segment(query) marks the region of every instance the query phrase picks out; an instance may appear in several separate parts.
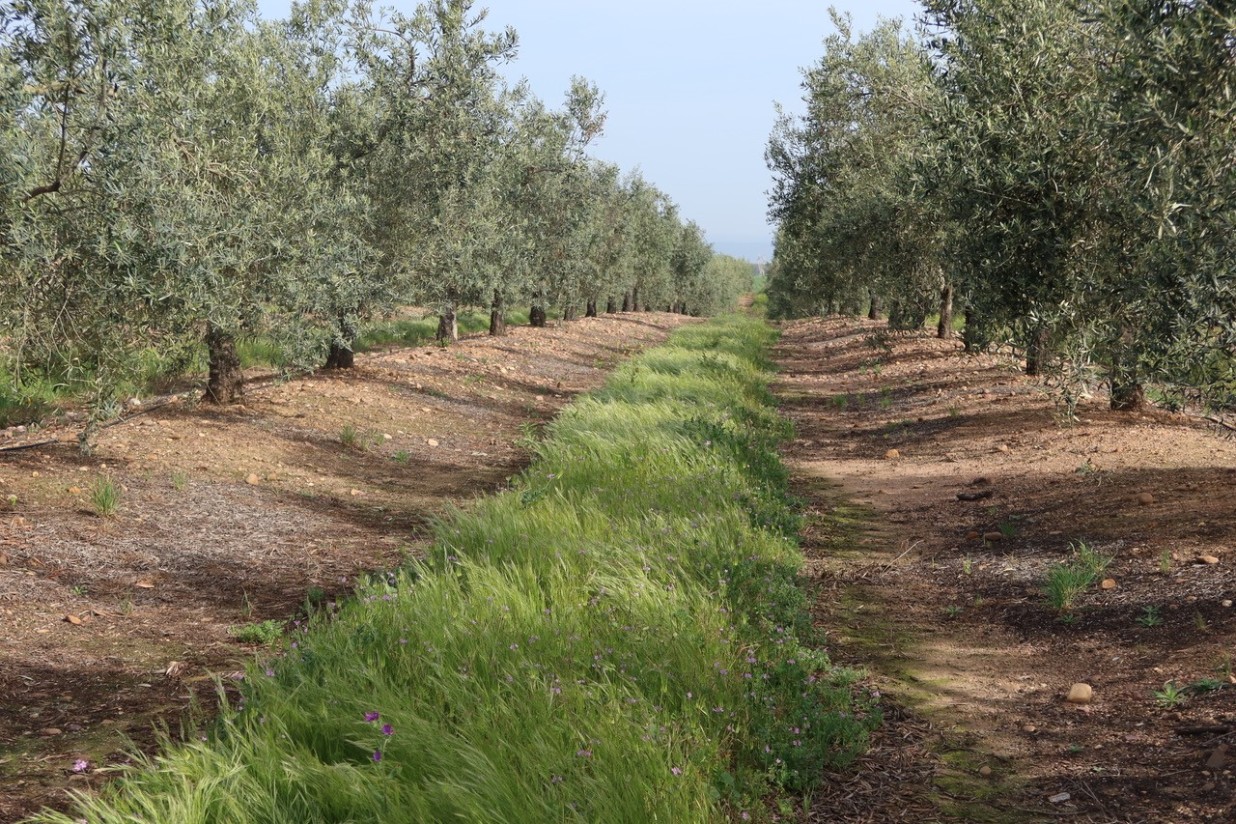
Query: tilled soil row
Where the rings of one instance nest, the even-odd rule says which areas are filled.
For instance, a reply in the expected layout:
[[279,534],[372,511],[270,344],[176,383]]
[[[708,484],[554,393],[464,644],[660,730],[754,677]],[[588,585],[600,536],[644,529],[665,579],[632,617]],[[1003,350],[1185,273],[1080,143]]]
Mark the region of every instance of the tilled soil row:
[[[1009,357],[963,354],[960,345],[917,334],[895,335],[868,321],[828,319],[786,323],[777,356],[782,372],[778,391],[798,433],[784,455],[809,510],[804,542],[817,591],[816,614],[836,658],[868,667],[890,700],[890,723],[853,781],[840,780],[812,805],[818,821],[959,820],[1129,822],[1236,821],[1232,779],[1236,761],[1236,608],[1236,444],[1199,415],[1110,413],[1101,394],[1081,403],[1078,422],[1064,422],[1045,383],[1024,376]],[[1048,579],[1060,565],[1075,565],[1082,546],[1111,561],[1065,608],[1052,601]]]

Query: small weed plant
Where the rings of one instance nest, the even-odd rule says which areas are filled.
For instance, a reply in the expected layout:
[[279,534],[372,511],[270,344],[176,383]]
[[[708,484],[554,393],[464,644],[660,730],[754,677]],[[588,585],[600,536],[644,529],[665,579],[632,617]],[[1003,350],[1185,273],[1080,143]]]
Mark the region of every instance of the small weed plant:
[[1207,677],[1192,682],[1188,685],[1187,689],[1195,693],[1201,694],[1218,691],[1224,687],[1225,683],[1219,679]]
[[228,628],[228,634],[242,643],[270,646],[277,642],[283,634],[283,626],[279,621],[273,620],[243,624]]
[[122,495],[121,487],[109,476],[97,478],[91,486],[89,492],[90,501],[94,511],[99,517],[108,518],[114,517],[118,510]]
[[1111,558],[1100,554],[1083,542],[1076,542],[1074,546],[1074,554],[1072,559],[1065,563],[1054,564],[1048,571],[1046,585],[1047,600],[1052,608],[1063,617],[1074,613],[1077,599],[1092,585],[1111,562]]
[[800,519],[786,496],[787,473],[775,450],[791,433],[772,405],[766,351],[776,333],[756,320],[735,317],[681,328],[669,343],[619,368],[605,388],[571,404],[534,445],[534,460],[506,491],[445,518],[421,560],[361,583],[355,597],[291,630],[281,658],[252,663],[242,684],[243,708],[225,709],[208,740],[169,746],[157,761],[131,771],[68,814],[44,813],[42,821],[118,824],[134,820],[205,824],[212,821],[484,821],[697,822],[766,817],[766,800],[782,788],[805,794],[831,770],[852,765],[880,717],[877,698],[858,687],[858,673],[836,666],[818,648],[799,575],[803,560],[794,538]]
[[1158,560],[1158,568],[1160,573],[1165,574],[1171,573],[1174,568],[1174,559],[1170,550],[1163,550],[1160,554]]
[[1141,615],[1137,618],[1137,622],[1143,626],[1149,628],[1160,626],[1165,622],[1158,607],[1153,605],[1147,605],[1143,610]]
[[1176,684],[1174,681],[1168,681],[1163,684],[1162,689],[1154,691],[1154,697],[1157,704],[1162,707],[1167,708],[1173,708],[1181,705],[1186,701],[1185,689]]

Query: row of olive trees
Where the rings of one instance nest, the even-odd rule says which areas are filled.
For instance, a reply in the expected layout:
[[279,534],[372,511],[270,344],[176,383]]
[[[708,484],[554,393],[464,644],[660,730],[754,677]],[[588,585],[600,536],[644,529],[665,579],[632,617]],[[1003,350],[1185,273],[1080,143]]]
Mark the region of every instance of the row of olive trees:
[[1028,371],[1051,368],[1076,377],[1092,365],[1104,369],[1115,409],[1141,406],[1147,380],[1199,389],[1208,399],[1230,399],[1236,386],[1236,257],[1232,250],[1236,201],[1236,9],[1213,0],[927,0],[919,29],[913,32],[892,21],[857,37],[840,16],[820,62],[804,73],[806,115],[781,118],[767,148],[775,179],[770,211],[779,228],[769,307],[783,314],[830,311],[887,311],[894,327],[917,327],[938,308],[941,334],[950,334],[953,302],[964,310],[967,346],[1010,341],[1025,351]]
[[0,345],[15,381],[32,372],[94,382],[102,400],[135,364],[135,353],[155,351],[169,363],[187,364],[205,345],[209,363],[208,398],[228,403],[242,391],[236,341],[252,336],[273,337],[300,363],[348,366],[361,322],[401,305],[420,305],[440,313],[442,336],[452,337],[458,307],[491,307],[493,334],[504,333],[504,307],[527,302],[540,324],[552,306],[569,317],[579,310],[656,307],[706,313],[733,299],[702,277],[712,253],[697,225],[681,221],[670,199],[642,179],[591,159],[585,151],[604,126],[601,93],[586,81],[574,80],[562,108],[547,107],[524,86],[505,83],[499,69],[516,55],[515,31],[489,31],[470,0],[430,0],[409,15],[376,16],[364,2],[351,8],[346,0],[303,0],[284,21],[262,21],[248,0],[0,0]]

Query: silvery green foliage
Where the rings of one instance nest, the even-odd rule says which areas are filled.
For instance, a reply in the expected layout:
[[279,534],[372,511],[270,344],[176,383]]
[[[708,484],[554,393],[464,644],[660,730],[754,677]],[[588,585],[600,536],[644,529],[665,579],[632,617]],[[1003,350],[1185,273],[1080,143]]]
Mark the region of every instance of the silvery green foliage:
[[1236,50],[1233,44],[1236,14],[1231,4],[1211,1],[1136,3],[1125,0],[1105,0],[1087,11],[1095,18],[1105,52],[1099,79],[1109,93],[1102,98],[1099,113],[1114,168],[1104,202],[1113,228],[1104,251],[1127,274],[1114,284],[1113,295],[1125,308],[1121,330],[1132,337],[1134,354],[1147,372],[1200,391],[1203,399],[1229,407],[1236,398],[1236,373],[1231,354],[1236,344],[1236,261],[1232,241],[1236,224]]
[[8,201],[14,241],[4,278],[16,280],[15,298],[23,304],[19,339],[38,350],[35,357],[72,364],[91,357],[100,366],[119,362],[155,328],[173,345],[204,323],[238,331],[259,319],[282,255],[279,211],[271,195],[282,174],[272,128],[279,115],[274,71],[262,53],[264,34],[255,24],[253,8],[240,3],[194,3],[171,0],[150,4],[135,15],[126,3],[69,3],[35,0],[9,6],[2,44],[25,77],[18,118],[24,139],[5,154],[19,160],[31,185]]
[[508,233],[509,212],[505,196],[507,148],[512,123],[498,66],[514,58],[517,40],[514,30],[491,33],[483,28],[484,12],[474,12],[471,2],[452,0],[423,5],[411,16],[395,14],[389,21],[360,21],[362,63],[375,97],[378,143],[364,160],[367,193],[374,205],[374,239],[394,279],[402,283],[404,296],[419,304],[446,310],[459,305],[484,303],[502,273],[500,236]]
[[931,158],[930,114],[940,105],[939,87],[933,80],[925,49],[896,22],[883,22],[870,33],[855,35],[848,17],[833,12],[832,19],[836,32],[824,40],[825,55],[802,74],[806,115],[797,119],[781,113],[765,154],[775,182],[770,193],[770,216],[778,223],[776,276],[770,284],[772,304],[791,312],[833,311],[865,302],[873,292],[888,302],[918,303],[942,287],[941,246],[947,222],[926,196],[921,166]]
[[1233,170],[1236,70],[1232,40],[1236,17],[1229,5],[1208,1],[1140,3],[1129,0],[927,0],[917,43],[888,25],[854,39],[844,18],[834,20],[840,33],[825,40],[825,56],[803,76],[809,112],[803,120],[781,118],[767,151],[775,176],[771,213],[779,228],[769,306],[779,311],[834,311],[868,292],[895,298],[897,283],[927,292],[941,273],[956,284],[982,339],[1005,339],[1026,345],[1037,361],[1054,354],[1068,374],[1079,374],[1090,359],[1102,366],[1113,388],[1113,402],[1136,401],[1145,379],[1181,382],[1232,398],[1236,380],[1230,355],[1236,336],[1231,243],[1236,180]]
[[328,347],[349,350],[363,320],[409,303],[442,310],[543,296],[565,307],[642,287],[655,305],[699,286],[696,257],[676,274],[672,258],[682,226],[670,201],[646,183],[590,159],[585,151],[604,126],[603,96],[593,84],[574,78],[560,109],[548,108],[523,85],[507,86],[498,69],[516,56],[514,30],[490,31],[471,0],[431,0],[410,14],[384,13],[342,0],[295,2],[287,21],[262,21],[252,0],[0,0],[0,318],[5,328],[4,370],[20,383],[29,372],[76,384],[93,381],[100,408],[107,408],[132,374],[181,370],[200,357],[203,339],[224,343],[252,335],[277,340],[292,366],[318,364]]

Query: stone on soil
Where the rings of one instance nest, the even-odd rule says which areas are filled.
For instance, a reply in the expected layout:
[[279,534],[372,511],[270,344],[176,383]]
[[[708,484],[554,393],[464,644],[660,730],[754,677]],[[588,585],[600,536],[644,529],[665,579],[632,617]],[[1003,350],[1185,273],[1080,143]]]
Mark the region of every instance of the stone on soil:
[[1088,684],[1079,682],[1074,684],[1071,688],[1066,699],[1067,703],[1087,705],[1093,701],[1093,688]]
[[1143,506],[1152,504],[1156,501],[1152,493],[1146,492],[1142,492],[1135,497],[1138,504]]

